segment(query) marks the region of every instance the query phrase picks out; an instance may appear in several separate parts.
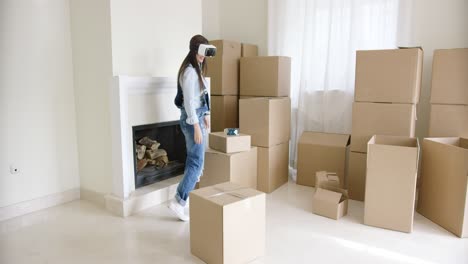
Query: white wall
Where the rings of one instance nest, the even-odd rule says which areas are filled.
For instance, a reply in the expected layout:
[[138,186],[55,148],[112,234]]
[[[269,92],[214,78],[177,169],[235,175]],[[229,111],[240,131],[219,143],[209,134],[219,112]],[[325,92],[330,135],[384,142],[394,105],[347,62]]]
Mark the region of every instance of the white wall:
[[268,6],[268,0],[239,0],[235,1],[219,0],[203,0],[203,34],[209,39],[220,39],[235,40],[241,42],[255,44],[259,46],[259,55],[268,55],[267,45],[268,35],[267,36]]
[[[70,37],[70,18],[68,1],[55,0],[29,1],[1,0],[0,5],[0,114],[1,125],[0,134],[0,207],[6,206],[50,195],[79,187],[79,178],[76,133],[76,121],[73,82],[72,55]],[[9,163],[14,163],[19,167],[20,173],[13,175],[9,173]]]
[[427,136],[428,128],[430,104],[429,105],[430,97],[433,53],[435,49],[456,48],[468,48],[468,1],[464,0],[448,0],[444,1],[434,0],[414,0],[412,11],[412,26],[410,34],[410,45],[419,46],[423,46],[424,52],[423,81],[420,102],[418,109],[418,117],[417,136],[422,137]]
[[111,166],[110,110],[109,101],[109,91],[112,74],[110,0],[70,0],[71,25],[72,33],[74,74],[77,120],[77,126],[81,188],[99,193],[110,193],[112,189]]
[[125,0],[111,0],[112,36],[113,75],[120,75],[172,76],[176,76],[180,64],[188,51],[190,38],[194,35],[202,33],[201,0],[135,0],[131,1]]

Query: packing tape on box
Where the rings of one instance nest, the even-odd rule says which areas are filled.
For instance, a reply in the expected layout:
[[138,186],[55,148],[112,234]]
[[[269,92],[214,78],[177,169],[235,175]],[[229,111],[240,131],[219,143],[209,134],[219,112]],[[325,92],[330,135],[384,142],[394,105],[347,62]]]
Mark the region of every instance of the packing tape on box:
[[241,187],[243,188],[238,188],[231,190],[226,190],[215,187],[213,188],[221,192],[208,196],[208,198],[216,197],[218,196],[225,195],[229,195],[240,199],[244,203],[245,207],[246,210],[250,210],[252,208],[252,204],[251,199],[245,199],[250,197],[248,196],[242,195],[236,192],[243,190],[249,189],[250,188]]
[[208,196],[208,198],[210,198],[227,194],[228,195],[229,195],[242,199],[248,198],[249,197],[236,193],[236,192],[240,190],[249,189],[247,188],[238,188],[230,190],[224,190],[216,187],[212,188],[221,192]]

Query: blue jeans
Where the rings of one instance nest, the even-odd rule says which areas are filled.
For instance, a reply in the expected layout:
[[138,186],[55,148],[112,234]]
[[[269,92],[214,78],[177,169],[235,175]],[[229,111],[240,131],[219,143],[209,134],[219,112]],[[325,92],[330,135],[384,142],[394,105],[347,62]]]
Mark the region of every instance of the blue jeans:
[[180,205],[185,206],[189,194],[194,188],[202,174],[204,162],[206,138],[206,133],[207,135],[204,119],[204,115],[207,110],[206,108],[196,109],[200,127],[202,131],[203,139],[201,144],[196,144],[194,140],[194,126],[186,123],[187,115],[184,109],[181,109],[180,125],[186,141],[187,157],[185,167],[184,176],[178,186],[175,198]]

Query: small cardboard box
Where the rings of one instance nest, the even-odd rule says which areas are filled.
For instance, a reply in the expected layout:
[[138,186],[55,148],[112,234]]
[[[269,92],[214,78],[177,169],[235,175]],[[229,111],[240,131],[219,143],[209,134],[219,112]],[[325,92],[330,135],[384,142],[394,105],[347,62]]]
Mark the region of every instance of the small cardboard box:
[[266,193],[270,193],[277,189],[288,181],[289,167],[289,143],[283,143],[278,145],[267,148],[259,147],[258,150],[258,171],[257,188],[258,190]]
[[366,153],[367,151],[367,144],[373,135],[384,135],[415,137],[416,117],[416,106],[412,104],[397,104],[375,103],[353,103],[352,123],[351,146],[351,151]]
[[257,175],[258,171],[257,164],[257,147],[253,147],[248,151],[233,153],[225,153],[209,149],[205,153],[204,169],[203,174],[200,180],[200,187],[205,187],[225,182],[233,182],[244,187],[257,188]]
[[238,127],[239,122],[238,121],[238,105],[239,101],[237,96],[211,96],[211,112],[210,110],[211,118],[211,131],[214,132],[224,131],[225,128],[234,128]]
[[468,105],[444,105],[432,104],[430,112],[429,131],[429,137],[459,137],[463,136],[468,137]]
[[244,188],[232,183],[226,183],[199,189],[190,193],[190,241],[191,253],[207,263],[248,263],[265,254],[266,227],[265,206],[265,194],[261,192],[248,188]]
[[221,40],[214,40],[209,43],[217,47],[217,53],[215,57],[206,57],[207,67],[206,77],[211,77],[211,95],[239,95],[239,60],[241,56],[241,44],[235,41]]
[[336,188],[340,188],[340,180],[336,173],[332,172],[322,171],[318,171],[317,173],[316,171],[315,184],[316,188],[323,188],[327,186],[330,186]]
[[268,147],[277,145],[282,143],[289,142],[290,136],[291,100],[286,97],[267,98],[261,97],[256,98],[242,99],[239,102],[239,124],[240,132],[251,135],[251,143],[255,146]]
[[431,104],[457,104],[468,105],[468,48],[461,48],[459,49],[445,49],[435,50],[433,60],[432,73]]
[[355,100],[357,102],[366,102],[401,103],[417,104],[419,101],[423,61],[423,51],[419,48],[379,50],[365,50],[357,51],[356,56]]
[[422,153],[422,158],[421,183],[419,191],[418,212],[430,220],[456,235],[464,238],[468,237],[468,197],[467,193],[468,185],[468,138],[460,138],[427,138],[423,140]]
[[251,139],[250,135],[241,134],[237,135],[228,136],[223,132],[214,132],[209,134],[209,146],[211,149],[226,153],[232,153],[246,151],[250,151],[251,147]]
[[345,170],[347,153],[349,149],[350,135],[314,132],[305,131],[301,136],[298,143],[297,162],[297,184],[315,187],[315,174],[319,171],[329,171],[336,172],[340,180],[341,184],[344,184],[345,178]]
[[415,203],[417,172],[418,174],[419,150],[419,146],[417,138],[386,136],[376,135],[368,142],[367,167],[365,190],[364,219],[364,224],[377,227],[398,231],[410,233],[413,229],[413,223]]
[[245,57],[258,56],[258,47],[257,45],[242,43],[241,52],[241,57]]
[[327,217],[333,219],[337,220],[343,216],[347,215],[348,203],[348,196],[347,191],[343,189],[330,186],[324,186],[324,188],[317,188],[314,194],[313,199],[313,213],[319,215]]
[[364,201],[365,192],[366,174],[367,154],[365,153],[350,152],[349,159],[348,167],[347,184],[347,188],[349,192],[349,198],[353,200]]
[[269,96],[274,97],[285,96],[289,96],[290,92],[291,64],[291,57],[267,56],[258,56],[256,57],[243,57],[240,61],[240,95],[253,96]]

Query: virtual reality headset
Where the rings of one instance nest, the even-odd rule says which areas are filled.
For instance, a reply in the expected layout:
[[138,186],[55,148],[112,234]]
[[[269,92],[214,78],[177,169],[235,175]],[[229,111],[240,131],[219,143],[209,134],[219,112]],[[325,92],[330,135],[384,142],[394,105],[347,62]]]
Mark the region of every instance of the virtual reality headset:
[[213,45],[204,44],[200,44],[198,50],[198,54],[202,56],[210,57],[214,57],[216,54],[216,47]]

